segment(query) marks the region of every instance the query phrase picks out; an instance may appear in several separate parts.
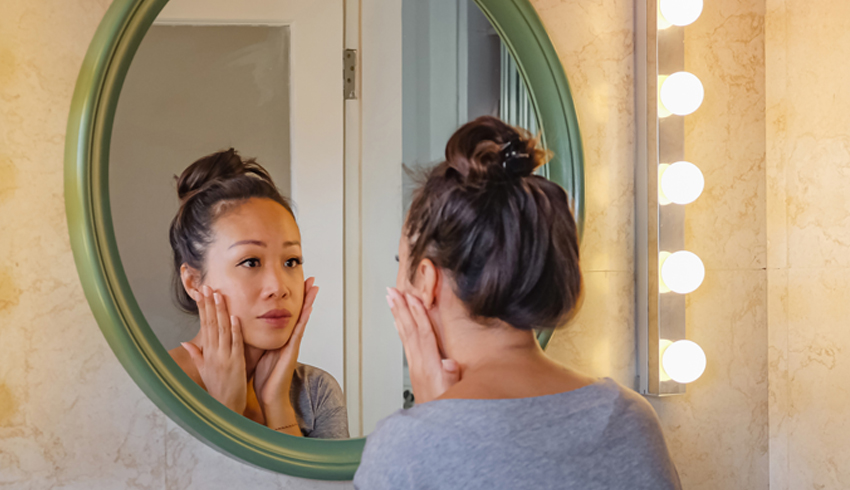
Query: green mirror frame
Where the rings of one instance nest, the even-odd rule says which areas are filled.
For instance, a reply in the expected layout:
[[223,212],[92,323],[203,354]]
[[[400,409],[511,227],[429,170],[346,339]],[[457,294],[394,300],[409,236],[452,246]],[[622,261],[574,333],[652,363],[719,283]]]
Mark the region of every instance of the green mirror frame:
[[[133,295],[119,257],[111,217],[108,182],[110,140],[115,113],[122,85],[135,53],[149,27],[168,0],[113,0],[97,30],[84,59],[74,92],[67,129],[65,156],[65,199],[70,238],[76,265],[89,304],[104,336],[121,363],[144,393],[177,424],[215,449],[254,466],[299,477],[324,480],[351,480],[359,464],[365,438],[334,441],[292,437],[264,427],[225,408],[185,375],[167,353],[147,323]],[[513,55],[539,119],[544,145],[555,153],[547,168],[549,178],[564,187],[572,198],[580,231],[584,222],[584,176],[582,148],[576,114],[567,78],[556,52],[536,12],[528,0],[475,0]],[[544,348],[551,333],[538,336]]]

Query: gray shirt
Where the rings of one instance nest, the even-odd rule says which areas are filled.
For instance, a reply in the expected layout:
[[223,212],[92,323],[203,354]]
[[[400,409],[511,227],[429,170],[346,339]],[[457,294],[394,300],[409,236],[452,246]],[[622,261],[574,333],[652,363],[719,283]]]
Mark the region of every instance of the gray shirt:
[[381,421],[367,440],[360,466],[354,478],[354,487],[359,490],[386,489],[582,489],[677,490],[681,488],[677,472],[670,458],[656,414],[647,400],[606,377],[586,387],[564,393],[528,398],[488,400],[453,399],[438,400],[397,412]]
[[302,433],[306,438],[345,439],[349,437],[348,419],[344,395],[339,385],[332,375],[318,368],[308,365],[299,363],[294,372],[290,397]]

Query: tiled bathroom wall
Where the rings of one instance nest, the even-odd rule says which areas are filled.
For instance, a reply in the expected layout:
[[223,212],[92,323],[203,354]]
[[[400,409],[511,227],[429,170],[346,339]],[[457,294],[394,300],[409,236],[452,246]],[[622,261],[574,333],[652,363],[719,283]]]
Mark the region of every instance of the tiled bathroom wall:
[[805,488],[850,489],[850,426],[848,419],[850,367],[850,182],[850,98],[847,94],[848,56],[850,52],[850,3],[839,1],[767,0],[767,166],[767,268],[769,285],[770,421],[770,451],[771,489],[784,490]]

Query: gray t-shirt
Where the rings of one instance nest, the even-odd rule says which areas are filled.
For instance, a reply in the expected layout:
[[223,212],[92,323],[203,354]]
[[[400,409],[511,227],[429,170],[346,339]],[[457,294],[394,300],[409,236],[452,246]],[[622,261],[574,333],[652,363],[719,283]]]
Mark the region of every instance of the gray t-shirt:
[[361,490],[402,489],[579,489],[680,490],[678,473],[670,458],[656,414],[647,401],[607,377],[595,383],[570,392],[529,398],[488,400],[452,399],[434,401],[395,413],[380,422],[367,441],[354,481],[355,488]]
[[348,420],[345,397],[339,385],[332,375],[318,368],[308,365],[299,363],[294,372],[290,396],[302,434],[306,437],[330,439],[344,439],[349,438]]

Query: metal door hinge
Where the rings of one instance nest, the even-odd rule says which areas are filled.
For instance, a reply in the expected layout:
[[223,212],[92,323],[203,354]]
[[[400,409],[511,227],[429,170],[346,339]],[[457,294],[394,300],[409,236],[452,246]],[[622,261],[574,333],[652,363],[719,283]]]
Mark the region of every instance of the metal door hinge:
[[344,97],[346,100],[357,99],[356,91],[357,69],[357,50],[353,49],[346,49],[344,52],[344,71],[343,75],[344,85]]

